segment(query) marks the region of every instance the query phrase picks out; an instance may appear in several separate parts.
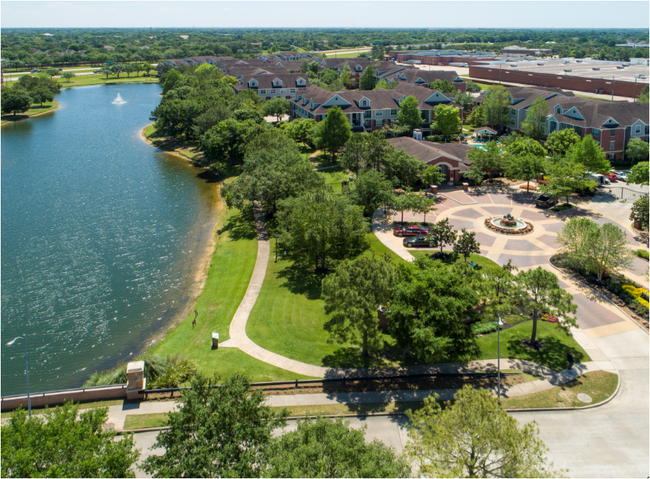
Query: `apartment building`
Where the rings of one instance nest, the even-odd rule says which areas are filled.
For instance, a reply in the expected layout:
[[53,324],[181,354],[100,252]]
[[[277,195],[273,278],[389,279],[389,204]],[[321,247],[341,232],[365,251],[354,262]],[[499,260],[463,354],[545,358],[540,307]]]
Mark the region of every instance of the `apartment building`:
[[233,87],[237,93],[246,90],[252,90],[257,92],[259,96],[267,100],[277,97],[291,99],[310,86],[307,76],[302,74],[280,74],[267,73],[263,74],[253,75],[240,79],[239,83],[235,84]]
[[[624,159],[624,150],[629,140],[636,137],[648,142],[648,126],[650,111],[648,104],[623,101],[615,102],[575,96],[572,92],[554,88],[540,88],[514,87],[509,89],[513,101],[509,108],[509,118],[508,131],[519,131],[527,115],[528,109],[536,99],[541,98],[546,101],[549,111],[546,126],[546,135],[552,131],[573,128],[582,138],[589,134],[598,142],[610,161],[620,161]],[[475,102],[480,103],[484,95],[483,93]]]
[[[291,118],[310,118],[321,121],[325,118],[330,107],[339,106],[356,132],[377,130],[396,121],[401,101],[408,96],[414,96],[418,101],[418,108],[421,113],[423,120],[422,128],[425,134],[431,131],[430,124],[435,119],[433,109],[440,104],[451,104],[458,107],[451,99],[438,91],[405,84],[390,90],[352,91],[346,90],[332,92],[312,85],[302,91],[297,91],[295,97],[291,99],[291,107],[290,114]],[[459,106],[461,118],[463,113]]]

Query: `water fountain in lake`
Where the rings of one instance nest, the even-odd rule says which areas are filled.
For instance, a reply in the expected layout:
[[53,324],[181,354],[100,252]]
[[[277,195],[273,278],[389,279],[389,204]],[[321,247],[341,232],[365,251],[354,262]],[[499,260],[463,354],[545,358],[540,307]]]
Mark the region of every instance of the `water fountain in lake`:
[[119,92],[116,97],[112,104],[122,104],[126,103],[126,101],[122,99],[122,98]]

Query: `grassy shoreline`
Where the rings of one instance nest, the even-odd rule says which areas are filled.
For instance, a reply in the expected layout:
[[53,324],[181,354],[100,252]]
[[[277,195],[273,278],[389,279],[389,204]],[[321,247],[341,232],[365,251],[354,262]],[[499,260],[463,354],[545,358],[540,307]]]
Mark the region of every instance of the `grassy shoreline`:
[[58,110],[60,108],[60,104],[55,101],[50,102],[44,102],[43,109],[39,106],[33,106],[28,110],[21,114],[16,115],[15,121],[12,114],[6,115],[2,115],[1,125],[14,123],[16,121],[20,121],[35,117]]

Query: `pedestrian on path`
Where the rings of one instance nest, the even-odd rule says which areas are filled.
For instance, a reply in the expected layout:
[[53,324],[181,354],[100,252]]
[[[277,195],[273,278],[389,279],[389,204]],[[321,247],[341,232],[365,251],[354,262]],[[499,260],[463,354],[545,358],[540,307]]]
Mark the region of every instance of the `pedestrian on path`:
[[196,318],[198,317],[198,313],[197,309],[194,310],[195,314],[195,317],[192,323],[192,327],[194,330],[194,326],[195,327],[197,323]]
[[572,369],[574,362],[574,358],[571,350],[569,350],[567,354],[568,365],[568,369]]

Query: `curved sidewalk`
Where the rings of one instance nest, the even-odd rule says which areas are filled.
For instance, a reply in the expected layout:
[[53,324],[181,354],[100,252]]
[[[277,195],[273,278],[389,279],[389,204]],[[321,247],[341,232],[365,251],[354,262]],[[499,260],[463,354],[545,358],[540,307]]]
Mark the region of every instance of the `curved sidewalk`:
[[[232,320],[229,331],[233,346],[253,357],[266,363],[301,375],[326,378],[350,377],[389,376],[416,374],[457,373],[496,370],[497,360],[487,360],[473,361],[467,365],[446,363],[442,364],[375,369],[365,368],[330,368],[308,364],[285,357],[264,349],[252,341],[246,334],[246,327],[248,319],[262,288],[270,255],[270,243],[262,213],[255,209],[256,228],[258,233],[258,254],[253,273],[244,297]],[[588,371],[611,370],[608,366],[591,362],[578,365],[571,371],[566,370],[558,372],[528,361],[515,359],[502,359],[502,368],[521,370],[544,377],[542,379],[515,386],[508,390],[508,395],[521,395],[548,389],[565,383]]]

